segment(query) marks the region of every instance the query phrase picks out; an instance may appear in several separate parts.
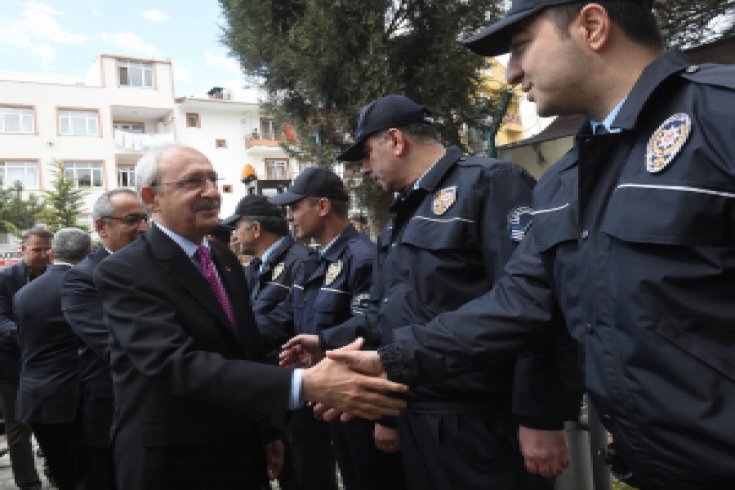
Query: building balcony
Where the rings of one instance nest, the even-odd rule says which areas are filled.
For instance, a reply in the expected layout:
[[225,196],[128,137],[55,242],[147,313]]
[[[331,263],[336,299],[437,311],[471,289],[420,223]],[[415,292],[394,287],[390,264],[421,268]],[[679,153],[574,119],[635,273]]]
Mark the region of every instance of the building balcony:
[[248,149],[258,146],[271,147],[279,147],[279,141],[274,133],[262,133],[255,131],[245,136],[245,148]]

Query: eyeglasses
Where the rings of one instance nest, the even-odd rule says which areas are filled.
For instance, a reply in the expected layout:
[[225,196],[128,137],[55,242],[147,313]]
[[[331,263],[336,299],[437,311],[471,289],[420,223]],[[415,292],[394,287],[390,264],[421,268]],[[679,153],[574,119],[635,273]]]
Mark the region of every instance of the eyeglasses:
[[153,187],[161,185],[172,185],[187,190],[196,190],[205,189],[208,183],[210,183],[216,187],[219,180],[221,180],[216,173],[206,176],[192,176],[173,181],[163,182],[154,182],[150,185]]
[[148,216],[145,214],[134,213],[120,217],[112,216],[103,216],[102,219],[107,219],[118,220],[127,225],[136,225],[143,221],[148,221]]

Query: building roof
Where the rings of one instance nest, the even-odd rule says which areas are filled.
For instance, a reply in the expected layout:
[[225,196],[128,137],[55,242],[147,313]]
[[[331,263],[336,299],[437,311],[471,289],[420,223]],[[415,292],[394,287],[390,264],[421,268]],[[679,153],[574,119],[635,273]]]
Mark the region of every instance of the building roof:
[[510,149],[518,147],[526,146],[556,139],[574,135],[586,117],[582,115],[567,115],[563,116],[559,116],[543,130],[534,136],[517,142],[501,146],[502,149]]

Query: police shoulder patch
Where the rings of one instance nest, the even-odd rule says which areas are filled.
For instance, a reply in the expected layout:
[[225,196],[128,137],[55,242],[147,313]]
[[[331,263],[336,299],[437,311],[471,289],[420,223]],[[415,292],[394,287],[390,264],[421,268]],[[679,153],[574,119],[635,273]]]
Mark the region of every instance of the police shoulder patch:
[[646,168],[649,173],[658,173],[665,169],[672,161],[686,142],[691,132],[691,120],[688,114],[682,113],[676,113],[664,121],[653,134],[649,140],[646,152]]
[[343,265],[341,260],[335,261],[337,262],[330,263],[327,269],[325,277],[324,285],[328,286],[332,284],[342,271]]
[[282,262],[276,265],[273,269],[272,276],[271,275],[272,279],[273,280],[277,279],[284,271],[285,269],[285,264]]
[[439,190],[434,197],[432,210],[437,215],[442,215],[457,201],[457,186],[452,186]]
[[508,215],[508,225],[509,237],[512,241],[519,242],[523,239],[532,222],[533,212],[532,208],[525,206],[518,206],[512,209]]

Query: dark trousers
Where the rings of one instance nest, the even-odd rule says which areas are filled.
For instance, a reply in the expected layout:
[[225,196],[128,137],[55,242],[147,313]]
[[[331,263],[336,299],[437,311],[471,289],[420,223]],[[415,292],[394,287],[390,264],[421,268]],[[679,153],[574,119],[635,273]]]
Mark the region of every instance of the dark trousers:
[[286,428],[284,441],[285,449],[285,460],[279,483],[282,490],[337,490],[336,465],[331,445],[329,423],[314,419],[312,407],[306,407],[290,413]]
[[400,453],[387,454],[380,451],[376,448],[373,437],[374,422],[362,419],[354,419],[345,423],[337,420],[330,423],[335,453],[346,490],[403,490],[407,488],[404,475]]
[[113,408],[113,401],[111,396],[97,396],[88,385],[83,385],[82,398],[80,406],[80,420],[82,431],[81,442],[86,456],[83,460],[84,464],[80,468],[80,475],[81,481],[80,490],[111,490],[115,488],[114,481],[111,440],[110,436]]
[[32,431],[30,426],[17,421],[15,417],[15,410],[18,386],[18,378],[0,378],[0,402],[5,423],[7,441],[14,480],[17,487],[22,488],[41,488],[41,483],[35,465],[31,440]]
[[79,481],[79,457],[78,428],[75,423],[55,423],[41,424],[31,423],[32,429],[47,461],[51,475],[56,483],[59,490],[75,490]]
[[411,490],[442,490],[450,488],[457,490],[553,490],[555,481],[526,472],[519,448],[517,436],[518,426],[511,414],[496,414],[418,413],[407,409],[399,415],[398,422],[401,449],[408,486]]

